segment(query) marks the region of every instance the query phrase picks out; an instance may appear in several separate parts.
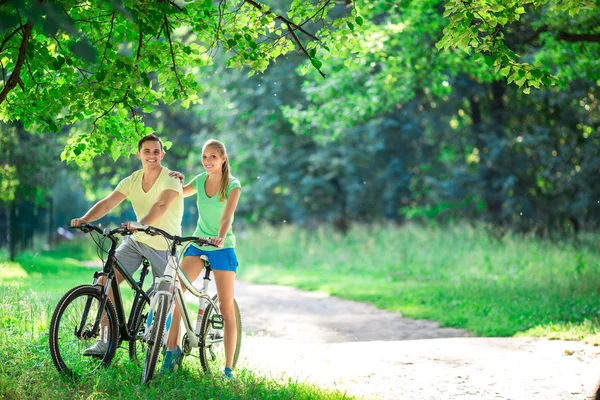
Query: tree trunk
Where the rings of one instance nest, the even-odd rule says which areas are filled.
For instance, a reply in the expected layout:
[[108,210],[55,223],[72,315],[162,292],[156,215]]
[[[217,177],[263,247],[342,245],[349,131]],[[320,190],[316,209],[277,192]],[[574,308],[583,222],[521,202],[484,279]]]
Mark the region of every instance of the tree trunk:
[[7,232],[9,255],[10,260],[14,261],[16,255],[17,249],[17,213],[16,206],[14,202],[12,202],[9,207],[8,212],[8,227]]

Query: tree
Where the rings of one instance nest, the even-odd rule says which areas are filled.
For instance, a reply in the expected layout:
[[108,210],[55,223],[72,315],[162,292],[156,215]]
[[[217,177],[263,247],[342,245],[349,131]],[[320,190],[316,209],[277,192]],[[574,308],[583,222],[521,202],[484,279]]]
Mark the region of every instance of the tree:
[[[64,160],[82,162],[104,152],[112,154],[115,159],[122,154],[129,154],[137,138],[153,129],[144,125],[144,113],[149,113],[161,103],[172,105],[176,103],[184,108],[200,102],[203,91],[201,83],[203,68],[211,63],[216,53],[223,50],[232,54],[226,64],[235,68],[248,67],[252,71],[264,71],[270,62],[293,50],[300,50],[310,59],[311,65],[323,75],[321,62],[316,56],[317,51],[326,53],[335,52],[335,44],[351,32],[344,18],[332,19],[329,12],[337,5],[331,0],[302,1],[295,0],[286,9],[276,10],[252,0],[187,2],[166,0],[151,2],[136,0],[114,1],[38,0],[5,0],[0,3],[0,63],[3,87],[0,93],[0,116],[4,121],[20,120],[28,131],[58,132],[63,126],[79,125],[62,155]],[[349,13],[356,15],[356,10],[350,7]]]
[[[357,129],[363,129],[379,119],[396,120],[395,136],[408,140],[403,146],[411,147],[413,142],[407,134],[416,123],[422,137],[416,152],[427,149],[428,153],[410,176],[410,195],[404,196],[411,204],[402,206],[402,212],[414,216],[460,215],[464,217],[477,217],[479,211],[489,222],[531,229],[538,227],[579,227],[588,222],[590,227],[597,223],[597,205],[590,201],[599,194],[596,185],[583,186],[581,182],[590,181],[597,163],[593,154],[599,150],[595,135],[598,130],[597,84],[600,72],[595,64],[600,56],[600,43],[596,43],[600,14],[584,5],[573,12],[560,14],[555,3],[539,2],[526,8],[526,13],[511,23],[501,20],[484,23],[468,15],[464,17],[472,33],[490,24],[499,29],[498,49],[478,47],[478,41],[470,40],[458,51],[446,44],[457,40],[448,29],[444,8],[455,1],[424,0],[401,2],[390,10],[384,2],[374,2],[360,10],[365,20],[356,48],[361,56],[354,60],[330,62],[331,71],[325,84],[311,72],[303,86],[305,97],[283,108],[298,135],[308,131],[323,141],[345,142]],[[510,58],[506,67],[503,52],[521,53],[530,64],[514,69]],[[500,2],[469,1],[460,4],[473,8],[491,4],[499,7]],[[529,94],[544,76],[555,82]],[[543,65],[549,71],[535,73],[534,65]],[[400,115],[399,110],[413,108],[413,115]],[[478,58],[473,56],[474,50],[486,53]],[[491,11],[481,15],[491,18]]]

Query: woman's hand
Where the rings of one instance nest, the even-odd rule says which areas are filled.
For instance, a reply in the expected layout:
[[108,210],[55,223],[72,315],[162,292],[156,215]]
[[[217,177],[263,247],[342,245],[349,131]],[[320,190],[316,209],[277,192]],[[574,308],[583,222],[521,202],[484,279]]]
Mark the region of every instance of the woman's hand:
[[170,177],[173,177],[179,179],[182,185],[184,183],[185,175],[180,172],[176,171],[171,171],[169,174]]
[[218,237],[215,237],[211,238],[211,243],[218,248],[223,248],[224,244],[224,238]]

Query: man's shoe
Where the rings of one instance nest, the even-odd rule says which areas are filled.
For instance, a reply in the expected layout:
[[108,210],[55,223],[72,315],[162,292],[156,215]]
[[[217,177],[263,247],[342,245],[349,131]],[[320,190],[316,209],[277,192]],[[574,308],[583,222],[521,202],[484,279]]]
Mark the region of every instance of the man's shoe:
[[167,373],[174,372],[179,365],[180,367],[183,357],[183,353],[180,347],[178,345],[175,350],[168,349],[165,353],[165,358],[160,370],[160,373],[163,374]]
[[92,346],[88,348],[83,351],[83,355],[85,356],[102,357],[107,353],[109,345],[105,342],[101,340],[97,340]]

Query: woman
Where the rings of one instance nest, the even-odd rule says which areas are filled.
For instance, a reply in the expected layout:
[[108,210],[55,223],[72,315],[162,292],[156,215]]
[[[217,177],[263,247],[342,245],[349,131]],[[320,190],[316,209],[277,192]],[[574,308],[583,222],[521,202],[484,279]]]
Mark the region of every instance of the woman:
[[[193,235],[200,237],[211,237],[213,244],[219,247],[198,247],[194,245],[189,245],[182,257],[181,268],[190,281],[194,281],[201,274],[204,264],[200,257],[202,254],[207,256],[214,274],[221,311],[224,321],[224,342],[226,362],[223,374],[227,379],[232,377],[233,360],[237,337],[236,322],[234,311],[234,280],[238,264],[235,252],[235,237],[232,232],[234,214],[241,192],[241,185],[238,179],[230,175],[228,158],[224,144],[211,138],[202,147],[202,162],[206,172],[195,177],[182,188],[185,198],[197,193],[197,203],[199,214],[196,230]],[[181,348],[177,344],[181,314],[179,308],[175,307],[173,318],[174,322],[167,341],[167,350],[161,372],[171,372],[180,363],[183,356]],[[183,181],[184,175],[178,172],[172,172],[171,176],[177,177]]]

